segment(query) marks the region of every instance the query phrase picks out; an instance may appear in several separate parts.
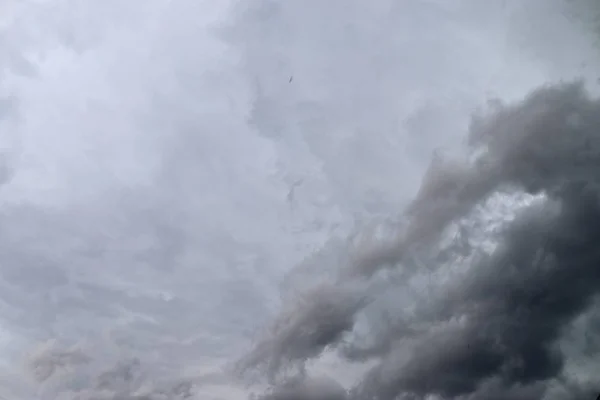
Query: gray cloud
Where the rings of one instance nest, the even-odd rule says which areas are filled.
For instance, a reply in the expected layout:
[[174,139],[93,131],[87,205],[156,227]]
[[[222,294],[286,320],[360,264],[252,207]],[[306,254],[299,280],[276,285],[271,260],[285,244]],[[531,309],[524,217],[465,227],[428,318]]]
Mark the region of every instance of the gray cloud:
[[[425,186],[402,241],[395,248],[398,256],[389,258],[390,249],[369,257],[371,269],[388,263],[402,269],[406,263],[401,257],[409,245],[430,245],[432,238],[495,191],[508,185],[535,194],[545,192],[547,201],[527,207],[503,232],[496,249],[490,255],[473,258],[474,265],[464,277],[446,286],[408,321],[406,329],[393,329],[394,338],[386,337],[388,344],[373,354],[382,361],[368,373],[352,394],[355,398],[388,400],[411,395],[420,398],[434,394],[447,398],[484,399],[494,395],[507,399],[540,399],[549,385],[563,378],[564,356],[558,346],[558,340],[574,318],[586,311],[599,290],[597,266],[600,260],[596,242],[600,227],[600,207],[596,166],[599,155],[600,102],[589,98],[580,83],[550,86],[537,90],[520,103],[507,106],[473,124],[471,131],[472,145],[485,146],[485,152],[473,165],[473,170],[430,178]],[[322,327],[324,336],[329,324],[312,319],[299,326]],[[411,335],[410,325],[428,322],[430,329]],[[340,342],[340,337],[333,334],[328,342],[315,344],[315,350]],[[305,351],[296,357],[303,359],[314,355]],[[346,285],[352,278],[344,278],[337,284]],[[428,235],[423,235],[422,225],[427,226]],[[433,220],[431,210],[440,211]]]
[[[373,1],[253,0],[236,3],[185,0],[107,1],[97,4],[68,0],[21,2],[6,0],[0,22],[0,100],[0,130],[0,322],[7,335],[2,337],[2,387],[19,397],[86,399],[241,398],[256,390],[267,399],[424,398],[431,394],[470,399],[584,397],[597,388],[569,374],[570,361],[561,341],[573,322],[594,329],[592,303],[595,294],[594,253],[589,237],[594,231],[596,182],[598,104],[575,85],[548,86],[523,97],[533,86],[579,75],[595,81],[597,72],[580,64],[596,65],[590,45],[557,10],[555,1],[475,1]],[[491,226],[487,213],[516,191],[547,196],[518,214],[512,225]],[[508,101],[472,124],[468,150],[458,144],[467,129],[469,114],[491,94]],[[28,361],[33,383],[13,365],[33,343],[57,340]],[[342,360],[326,369],[350,391],[332,382],[315,381],[315,364],[334,354]],[[268,380],[246,389],[232,371]],[[451,147],[459,156],[439,155],[426,170],[431,152],[438,147]],[[345,372],[358,364],[359,378],[348,379]],[[259,328],[256,346],[244,353]],[[297,269],[288,270],[317,248]],[[282,299],[275,288],[284,279]]]

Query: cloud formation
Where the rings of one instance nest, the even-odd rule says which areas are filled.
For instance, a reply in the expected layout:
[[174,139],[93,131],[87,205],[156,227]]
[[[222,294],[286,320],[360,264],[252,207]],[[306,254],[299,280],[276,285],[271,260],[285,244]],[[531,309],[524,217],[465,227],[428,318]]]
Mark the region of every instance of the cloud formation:
[[[600,102],[589,97],[580,82],[540,87],[520,102],[503,106],[490,114],[475,120],[470,131],[471,145],[483,152],[471,164],[458,168],[434,165],[412,210],[407,227],[393,247],[378,249],[346,266],[354,274],[341,274],[336,283],[337,287],[349,287],[370,278],[383,267],[406,270],[405,277],[418,272],[408,256],[413,248],[424,248],[436,251],[435,243],[448,226],[462,218],[497,191],[511,189],[536,195],[545,194],[546,200],[526,206],[503,230],[494,251],[462,260],[473,264],[463,276],[445,285],[424,304],[418,304],[402,330],[390,325],[388,333],[381,336],[388,344],[376,343],[369,357],[380,360],[349,393],[350,398],[381,400],[404,398],[423,399],[432,394],[445,399],[541,399],[555,387],[574,389],[565,383],[565,356],[559,347],[559,339],[575,318],[587,310],[600,290],[600,253],[596,242],[600,232],[600,195],[598,183],[600,154]],[[269,347],[263,342],[260,349],[267,360],[282,359],[282,350],[304,349],[293,354],[297,361],[304,361],[340,344],[361,308],[350,307],[341,296],[338,302],[312,295],[312,302],[294,313],[305,316],[301,323],[276,331]],[[328,315],[343,314],[345,323],[337,324],[309,310],[328,310]],[[298,336],[306,327],[317,340],[308,342]]]
[[[533,86],[578,75],[597,80],[589,45],[555,7],[558,0],[490,0],[445,1],[195,0],[102,1],[54,0],[30,2],[3,0],[0,33],[0,306],[3,392],[15,389],[12,398],[79,399],[247,398],[249,391],[280,399],[407,398],[541,398],[586,396],[594,384],[575,377],[562,338],[573,324],[594,331],[594,320],[582,317],[595,299],[595,276],[584,261],[594,259],[587,237],[593,234],[595,183],[597,103],[575,84],[548,86],[522,98]],[[473,122],[467,157],[436,156],[411,204],[434,147],[455,146],[465,134],[469,114],[490,92],[508,102]],[[55,339],[28,361],[29,382],[13,364],[31,344]],[[329,356],[340,360],[324,369],[344,385],[314,380]],[[509,225],[492,220],[499,207],[515,217]],[[238,375],[264,378],[247,391]],[[289,268],[325,243],[325,247],[285,277]],[[590,354],[599,345],[591,338],[586,345],[568,344]],[[264,330],[249,353],[242,352],[260,327]],[[284,277],[283,299],[275,288]],[[514,205],[515,191],[527,200]],[[231,360],[233,373],[220,367]],[[356,366],[358,378],[345,375]]]

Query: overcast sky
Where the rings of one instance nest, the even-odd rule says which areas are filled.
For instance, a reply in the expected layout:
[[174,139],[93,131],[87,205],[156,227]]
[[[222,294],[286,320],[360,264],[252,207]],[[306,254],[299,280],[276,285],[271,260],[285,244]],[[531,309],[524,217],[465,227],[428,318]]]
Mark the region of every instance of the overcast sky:
[[[517,100],[540,84],[581,77],[597,91],[600,54],[586,25],[568,16],[561,0],[447,0],[249,0],[236,2],[225,0],[1,0],[0,5],[0,326],[0,364],[5,364],[7,398],[31,389],[21,368],[16,372],[13,364],[39,343],[54,340],[62,346],[81,344],[94,360],[90,374],[136,355],[153,375],[165,370],[176,376],[184,369],[202,370],[235,359],[280,306],[279,285],[288,271],[334,238],[343,238],[363,223],[396,219],[414,196],[435,149],[451,152],[462,147],[471,114],[490,99]],[[80,377],[45,384],[41,393],[53,399],[64,386],[85,385]]]

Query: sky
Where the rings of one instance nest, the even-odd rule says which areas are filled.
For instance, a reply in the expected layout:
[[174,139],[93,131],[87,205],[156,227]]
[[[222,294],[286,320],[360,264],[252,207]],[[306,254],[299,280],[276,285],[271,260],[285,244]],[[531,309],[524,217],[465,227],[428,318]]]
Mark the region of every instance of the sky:
[[[537,87],[582,78],[591,93],[598,93],[600,53],[589,25],[568,2],[533,0],[444,1],[336,0],[103,0],[1,0],[0,5],[0,367],[0,396],[12,398],[71,399],[138,391],[152,381],[155,394],[175,381],[193,382],[192,393],[205,399],[247,398],[254,390],[225,372],[263,341],[264,332],[292,301],[290,315],[303,315],[290,298],[331,278],[351,262],[348,243],[355,239],[368,251],[393,242],[435,154],[464,157],[472,114],[498,102],[517,103]],[[332,350],[310,369],[330,375],[347,389],[353,389],[366,369]],[[401,298],[383,296],[358,317],[367,333],[387,303],[420,304],[422,294],[402,291]],[[514,213],[511,201],[488,205],[483,230]],[[357,287],[343,283],[326,293],[342,293],[345,312],[361,307],[353,298]],[[135,369],[131,381],[105,378],[105,370]],[[444,294],[445,276],[424,273],[436,281],[435,290]]]

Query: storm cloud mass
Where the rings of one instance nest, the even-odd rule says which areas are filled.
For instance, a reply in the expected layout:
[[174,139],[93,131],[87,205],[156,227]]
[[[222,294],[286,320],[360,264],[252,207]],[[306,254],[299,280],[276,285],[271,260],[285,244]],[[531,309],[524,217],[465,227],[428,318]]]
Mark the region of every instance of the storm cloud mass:
[[375,1],[270,0],[20,1],[0,0],[0,243],[0,396],[9,399],[140,399],[383,400],[410,399],[519,400],[592,399],[599,393],[600,227],[600,59],[594,15],[600,15],[594,2],[549,0]]
[[[367,357],[379,360],[350,394],[351,398],[368,399],[422,398],[434,394],[444,398],[501,399],[540,399],[552,385],[571,391],[565,371],[565,356],[559,349],[559,338],[576,317],[589,310],[600,288],[598,266],[600,254],[596,241],[600,231],[600,208],[597,177],[600,101],[589,99],[581,84],[564,84],[536,90],[523,102],[505,107],[473,125],[471,136],[475,145],[485,145],[485,152],[472,163],[473,172],[464,167],[463,175],[448,174],[446,179],[436,179],[434,185],[445,188],[443,194],[429,186],[429,193],[435,193],[436,198],[422,197],[406,229],[396,243],[395,257],[370,257],[369,278],[377,268],[391,263],[403,272],[403,281],[417,272],[409,255],[424,242],[428,252],[437,248],[432,244],[447,227],[499,189],[520,190],[534,195],[544,193],[545,199],[523,207],[510,223],[501,230],[495,248],[488,254],[460,258],[459,262],[472,264],[459,278],[455,277],[413,310],[400,328],[390,325],[382,337],[385,343],[374,343]],[[293,314],[303,322],[280,329],[267,352],[258,347],[267,359],[298,351],[297,356],[305,359],[339,342],[343,333],[351,331],[351,324],[337,324],[337,313],[342,313],[346,320],[353,320],[358,310],[332,306],[331,298],[313,295],[311,304]],[[365,279],[364,275],[342,275],[336,286],[350,285],[353,279]],[[427,218],[427,236],[422,234],[421,215],[442,215],[433,221]],[[284,352],[275,344],[288,337]],[[328,310],[329,315],[315,314],[310,310]],[[306,329],[310,336],[293,338]],[[305,343],[315,337],[310,349]],[[569,392],[565,398],[575,397]]]

